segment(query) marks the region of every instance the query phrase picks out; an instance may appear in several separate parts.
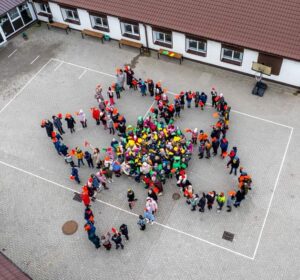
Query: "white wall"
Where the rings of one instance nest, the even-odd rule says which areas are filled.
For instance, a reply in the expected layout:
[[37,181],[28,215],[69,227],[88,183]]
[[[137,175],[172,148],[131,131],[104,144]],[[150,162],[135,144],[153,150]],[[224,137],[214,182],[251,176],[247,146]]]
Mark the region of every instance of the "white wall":
[[[223,62],[220,60],[221,48],[221,43],[209,40],[207,42],[207,56],[205,57],[192,54],[186,52],[186,39],[184,34],[177,32],[172,32],[173,47],[172,50],[179,53],[183,54],[184,57],[209,64],[218,66],[248,74],[254,75],[257,73],[251,70],[252,62],[257,61],[259,53],[256,51],[244,49],[243,61],[241,66]],[[271,75],[268,79],[285,83],[296,86],[300,86],[300,62],[284,59],[281,70],[280,75],[278,76]],[[136,40],[125,37],[122,36],[120,22],[117,17],[107,16],[110,32],[102,32],[109,34],[112,39],[119,40],[123,38],[134,41],[140,42],[146,47],[146,36],[145,29],[143,24],[139,24],[140,32],[140,40]],[[92,29],[88,12],[78,8],[78,12],[81,24],[79,25],[68,23],[71,28],[79,30],[85,29]],[[49,2],[50,7],[53,16],[53,20],[59,22],[64,22],[59,5]],[[153,44],[153,35],[151,26],[146,25],[148,37],[149,48],[157,50],[163,47]]]

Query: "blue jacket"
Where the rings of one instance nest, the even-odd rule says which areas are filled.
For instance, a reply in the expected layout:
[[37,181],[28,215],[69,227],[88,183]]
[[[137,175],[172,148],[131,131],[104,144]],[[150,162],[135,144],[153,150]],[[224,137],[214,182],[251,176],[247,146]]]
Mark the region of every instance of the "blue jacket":
[[72,167],[71,174],[71,175],[76,177],[77,175],[78,177],[78,170],[74,167]]

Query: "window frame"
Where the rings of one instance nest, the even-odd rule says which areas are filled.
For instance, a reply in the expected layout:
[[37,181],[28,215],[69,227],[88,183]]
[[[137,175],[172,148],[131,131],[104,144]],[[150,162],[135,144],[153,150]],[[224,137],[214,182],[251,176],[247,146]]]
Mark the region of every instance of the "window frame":
[[[81,24],[80,21],[78,10],[76,8],[72,8],[68,7],[60,6],[61,11],[62,15],[64,21],[70,23],[79,25]],[[67,10],[68,11],[72,12],[73,16],[73,18],[69,18],[67,14]],[[78,18],[74,17],[74,13],[76,13]]]
[[[37,3],[39,8],[39,12],[38,15],[52,15],[52,12],[50,6],[48,2],[39,2],[40,3]],[[40,8],[43,6],[44,9]]]
[[[224,45],[222,45],[221,49],[220,60],[223,62],[233,64],[239,66],[241,66],[243,62],[244,54],[244,49],[232,46]],[[232,51],[232,53],[231,57],[227,56],[224,56],[224,51]],[[238,52],[239,54],[240,52],[241,58],[239,59],[234,58],[234,54]]]
[[[193,37],[189,36],[186,36],[186,52],[189,53],[200,56],[207,56],[207,40],[200,38]],[[189,45],[190,41],[196,41],[197,43],[197,50],[190,48]],[[200,49],[199,48],[199,43],[203,43],[205,44],[205,48],[204,50]]]
[[[137,40],[140,40],[140,28],[139,23],[135,22],[130,22],[132,21],[123,20],[125,21],[120,21],[120,23],[121,33],[123,37],[126,37]],[[138,33],[130,33],[125,30],[125,25],[130,25],[133,31],[134,31],[134,27],[135,25],[138,29]]]
[[[164,30],[153,28],[152,29],[152,34],[153,44],[165,47],[172,49],[173,47],[173,36],[172,31]],[[156,34],[159,34],[157,33],[163,34],[164,38],[164,40],[157,40]],[[169,42],[166,41],[166,35],[169,35],[171,37],[171,41]]]
[[[109,26],[108,19],[106,15],[91,13],[89,13],[90,20],[91,24],[91,27],[96,30],[104,31],[105,32],[109,32]],[[102,24],[102,26],[96,24],[95,18],[101,18]],[[103,24],[103,20],[104,18],[107,22],[107,26],[104,26]]]

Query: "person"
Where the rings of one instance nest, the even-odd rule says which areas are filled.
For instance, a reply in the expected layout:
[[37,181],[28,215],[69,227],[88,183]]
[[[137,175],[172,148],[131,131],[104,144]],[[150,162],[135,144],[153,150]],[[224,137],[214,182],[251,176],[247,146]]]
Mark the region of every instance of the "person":
[[191,207],[191,211],[195,211],[196,209],[196,207],[198,203],[199,199],[199,195],[197,194],[193,194],[192,198],[190,200]]
[[47,120],[43,120],[41,126],[41,127],[46,129],[46,134],[47,132],[48,137],[52,138],[53,127],[53,123],[51,121]]
[[135,194],[133,190],[132,189],[128,189],[127,195],[129,207],[131,210],[134,206],[136,200],[137,201],[136,197],[135,199]]
[[74,167],[75,165],[72,157],[68,152],[64,159],[65,159],[65,161],[68,165],[69,163],[71,167]]
[[203,212],[205,211],[206,199],[206,195],[203,191],[202,196],[199,201],[198,204],[199,208],[199,212]]
[[211,210],[215,200],[216,192],[214,191],[210,192],[208,192],[206,196],[207,202],[207,206],[209,210]]
[[212,140],[212,144],[213,154],[215,157],[218,153],[218,149],[220,145],[220,142],[218,138],[217,137],[213,137]]
[[101,238],[102,244],[106,249],[108,251],[110,250],[112,246],[110,241],[111,237],[111,236],[110,232],[107,232],[106,235],[102,235]]
[[133,87],[132,83],[134,72],[134,70],[133,72],[128,64],[125,68],[124,72],[126,73],[126,82],[130,89],[131,88]]
[[225,158],[227,154],[228,144],[228,140],[224,137],[223,137],[220,142],[221,153],[221,157],[224,159]]
[[81,108],[79,112],[78,111],[78,116],[79,120],[82,125],[82,128],[86,128],[87,126],[87,122],[86,115]]
[[227,166],[228,168],[230,164],[231,165],[231,169],[229,174],[232,174],[233,170],[234,172],[235,177],[237,174],[237,169],[239,168],[240,162],[239,158],[236,155],[234,158],[230,160]]
[[80,165],[82,162],[82,165],[85,165],[83,159],[84,155],[81,149],[77,147],[76,146],[75,155],[76,157],[78,162],[78,166],[80,169]]
[[115,104],[114,99],[114,93],[111,87],[109,87],[108,90],[107,94],[109,98],[110,105],[113,106]]
[[109,133],[114,135],[115,134],[114,123],[110,115],[108,115],[107,118],[107,126],[109,129]]
[[146,219],[142,216],[144,215],[139,215],[139,218],[137,223],[139,226],[140,230],[144,231],[146,228]]
[[94,224],[89,221],[85,224],[85,226],[84,227],[88,234],[88,239],[94,244],[96,249],[100,248],[101,246],[99,237],[98,237],[95,232],[96,230],[96,226],[95,228]]
[[71,172],[72,179],[73,177],[75,181],[79,184],[80,184],[79,173],[78,174],[78,169],[74,167],[72,167]]
[[191,104],[193,97],[193,95],[191,91],[187,92],[186,93],[186,98],[187,104],[187,108],[191,108]]
[[158,201],[158,197],[156,193],[151,189],[149,189],[148,193],[148,197],[152,198],[153,200],[157,202]]
[[55,126],[61,135],[65,133],[65,131],[63,129],[62,123],[60,118],[56,117],[57,116],[52,116],[54,126]]
[[175,102],[175,118],[180,118],[181,105],[179,101],[177,99]]
[[151,222],[149,223],[152,225],[155,219],[154,214],[153,216],[152,211],[150,207],[146,207],[145,209],[144,207],[144,216],[146,220],[147,223]]
[[95,93],[96,91],[95,95],[95,99],[96,99],[98,103],[103,102],[104,102],[104,98],[102,92],[102,88],[101,84],[99,84],[96,86]]
[[122,224],[119,229],[123,236],[124,235],[127,241],[128,240],[129,240],[128,232],[128,228],[126,224]]
[[91,153],[90,153],[87,151],[84,152],[84,157],[87,162],[87,163],[89,167],[90,168],[94,168],[93,158],[92,157]]
[[119,249],[120,246],[122,250],[123,248],[124,250],[124,246],[122,242],[122,238],[121,233],[117,232],[114,228],[112,229],[113,233],[112,240],[115,244],[116,245],[116,249]]
[[211,91],[212,104],[213,105],[211,106],[216,108],[217,106],[216,98],[217,96],[217,92],[214,87],[213,87]]
[[85,209],[84,215],[84,219],[88,222],[92,222],[90,223],[94,224],[94,215],[90,207],[90,205],[87,205]]
[[71,133],[75,132],[75,130],[74,125],[75,127],[76,122],[72,116],[71,114],[67,113],[65,119],[66,123],[67,121],[67,126],[70,130]]
[[145,82],[140,79],[139,80],[139,86],[141,93],[142,96],[146,96],[147,94],[146,93],[147,87],[145,83]]
[[60,148],[60,152],[65,158],[67,156],[68,152],[68,147],[63,143],[61,143]]
[[205,148],[206,154],[206,158],[209,159],[211,155],[210,151],[212,147],[212,146],[209,140],[207,139],[205,142]]
[[82,187],[82,191],[80,196],[82,201],[86,207],[90,205],[90,200],[89,191],[87,185],[85,185]]
[[96,121],[96,125],[100,125],[100,110],[98,108],[94,107],[90,109],[92,116],[92,118]]
[[222,209],[226,201],[226,198],[223,192],[221,192],[221,193],[217,195],[217,199],[216,200],[218,205],[217,212],[219,213]]
[[93,153],[92,158],[96,165],[96,168],[99,169],[101,167],[102,163],[100,155],[100,151],[99,148],[95,148],[93,151]]
[[235,197],[235,201],[234,205],[236,208],[240,206],[241,202],[245,197],[245,195],[243,191],[242,190],[238,190],[236,193]]
[[116,77],[117,79],[117,84],[120,88],[122,91],[126,89],[124,88],[125,80],[125,75],[122,69],[118,69]]
[[235,197],[236,193],[233,191],[231,192],[230,193],[229,191],[226,205],[227,209],[227,212],[231,212],[232,210],[232,204],[234,204]]
[[199,148],[198,152],[198,155],[199,159],[202,159],[204,155],[205,148],[205,144],[202,142],[201,141],[198,150]]
[[154,83],[152,79],[148,79],[147,83],[148,85],[148,90],[150,94],[151,98],[152,97],[154,96]]

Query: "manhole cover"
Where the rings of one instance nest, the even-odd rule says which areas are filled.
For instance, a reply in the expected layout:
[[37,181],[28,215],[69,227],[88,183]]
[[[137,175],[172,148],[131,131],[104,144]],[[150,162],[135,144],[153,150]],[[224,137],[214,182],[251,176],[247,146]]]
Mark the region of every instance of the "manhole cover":
[[77,231],[78,227],[78,226],[77,222],[73,221],[72,219],[71,221],[67,221],[62,227],[62,229],[63,233],[67,235],[71,235],[75,233]]
[[82,201],[81,197],[79,193],[75,192],[74,195],[73,200],[80,202],[82,202]]
[[232,242],[234,237],[234,234],[230,233],[231,232],[224,231],[222,238],[224,239]]
[[173,200],[179,200],[180,198],[180,194],[178,193],[174,193],[172,196]]

